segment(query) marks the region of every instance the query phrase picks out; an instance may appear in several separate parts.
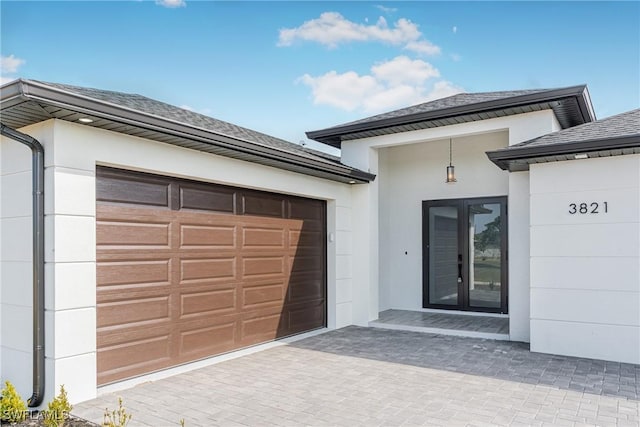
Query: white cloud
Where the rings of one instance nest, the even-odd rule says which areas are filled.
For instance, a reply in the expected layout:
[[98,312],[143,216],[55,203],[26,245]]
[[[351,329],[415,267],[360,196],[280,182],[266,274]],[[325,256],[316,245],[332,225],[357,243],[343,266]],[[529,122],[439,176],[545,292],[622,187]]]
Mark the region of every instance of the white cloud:
[[408,84],[415,85],[420,84],[430,78],[440,76],[439,71],[430,64],[421,60],[413,60],[405,56],[398,56],[392,60],[375,65],[371,69],[373,75],[380,81],[385,81],[392,85],[397,85]]
[[186,1],[184,0],[157,0],[154,2],[158,5],[168,8],[174,8],[185,7],[186,5]]
[[448,81],[441,80],[441,81],[436,82],[431,90],[427,95],[424,102],[447,97],[460,93],[464,92],[463,88],[452,83]]
[[12,81],[16,80],[16,77],[8,77],[0,76],[0,85],[3,85]]
[[398,8],[386,7],[382,5],[376,5],[375,7],[385,13],[389,14],[397,12]]
[[315,104],[322,104],[334,106],[344,110],[351,111],[361,106],[363,100],[371,93],[376,93],[380,91],[379,85],[375,78],[371,76],[359,76],[356,72],[350,71],[339,75],[336,71],[331,71],[321,76],[315,77],[306,74],[301,77],[299,81],[311,87]]
[[402,18],[398,20],[390,27],[384,17],[379,17],[375,24],[362,24],[349,21],[337,12],[324,12],[318,18],[307,21],[298,27],[280,29],[279,34],[278,46],[289,46],[298,41],[308,41],[315,42],[335,49],[340,43],[359,42],[379,42],[403,47],[418,53],[432,55],[440,52],[440,48],[424,39],[417,25],[409,20]]
[[426,40],[421,40],[419,41],[414,41],[407,43],[404,49],[412,51],[416,53],[428,55],[438,55],[441,51],[440,47],[437,46]]
[[385,88],[378,92],[370,93],[367,97],[362,100],[362,108],[365,112],[372,113],[376,113],[391,109],[404,107],[417,104],[423,102],[423,97],[420,90],[416,90],[416,86],[406,85],[399,85]]
[[419,59],[413,60],[405,56],[399,56],[391,60],[371,66],[370,74],[360,75],[354,71],[350,71],[340,74],[334,70],[317,77],[306,74],[297,80],[310,87],[314,104],[333,106],[346,111],[361,110],[368,113],[374,113],[395,108],[403,107],[455,94],[461,92],[462,88],[443,80],[432,83],[432,80],[440,76],[439,71],[430,64]]
[[3,74],[16,73],[20,67],[26,63],[25,59],[17,58],[13,54],[8,56],[0,56],[0,69]]

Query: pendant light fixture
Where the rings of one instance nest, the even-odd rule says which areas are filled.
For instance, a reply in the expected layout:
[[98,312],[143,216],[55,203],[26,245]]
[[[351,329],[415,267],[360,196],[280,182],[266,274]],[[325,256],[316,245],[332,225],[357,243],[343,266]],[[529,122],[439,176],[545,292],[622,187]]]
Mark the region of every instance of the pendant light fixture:
[[452,164],[452,140],[450,137],[449,150],[449,166],[447,166],[446,171],[446,183],[453,183],[457,182],[456,178],[455,177],[455,170],[453,165]]

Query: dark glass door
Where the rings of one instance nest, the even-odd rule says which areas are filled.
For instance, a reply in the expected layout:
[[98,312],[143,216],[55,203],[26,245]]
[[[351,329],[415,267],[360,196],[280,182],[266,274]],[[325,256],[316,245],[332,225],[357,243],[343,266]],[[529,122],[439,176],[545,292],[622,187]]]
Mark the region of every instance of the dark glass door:
[[507,313],[506,197],[441,200],[423,202],[423,307],[428,308],[445,308],[449,309]]

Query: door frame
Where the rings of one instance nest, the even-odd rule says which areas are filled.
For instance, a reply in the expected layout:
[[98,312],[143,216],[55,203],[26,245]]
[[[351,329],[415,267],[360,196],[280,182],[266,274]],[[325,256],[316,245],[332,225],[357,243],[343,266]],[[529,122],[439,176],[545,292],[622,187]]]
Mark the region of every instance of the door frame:
[[[499,313],[508,314],[508,196],[493,196],[491,197],[484,197],[430,200],[422,201],[422,246],[423,308],[476,312]],[[468,283],[464,278],[469,278],[469,252],[468,225],[469,205],[482,203],[499,203],[501,207],[501,240],[500,244],[501,254],[501,299],[499,308],[483,307],[469,306],[469,288]],[[449,206],[458,208],[458,251],[462,256],[463,274],[463,281],[458,284],[458,305],[433,304],[429,303],[429,215],[428,211],[430,207],[437,207],[439,206]]]

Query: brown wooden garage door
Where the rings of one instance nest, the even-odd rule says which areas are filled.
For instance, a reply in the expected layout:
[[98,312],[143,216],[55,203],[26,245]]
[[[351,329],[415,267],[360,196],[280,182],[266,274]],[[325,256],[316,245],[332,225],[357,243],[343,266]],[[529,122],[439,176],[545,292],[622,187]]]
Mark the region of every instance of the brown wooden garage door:
[[97,356],[98,384],[104,384],[236,349],[325,326],[326,310],[325,202],[99,167],[97,171]]

